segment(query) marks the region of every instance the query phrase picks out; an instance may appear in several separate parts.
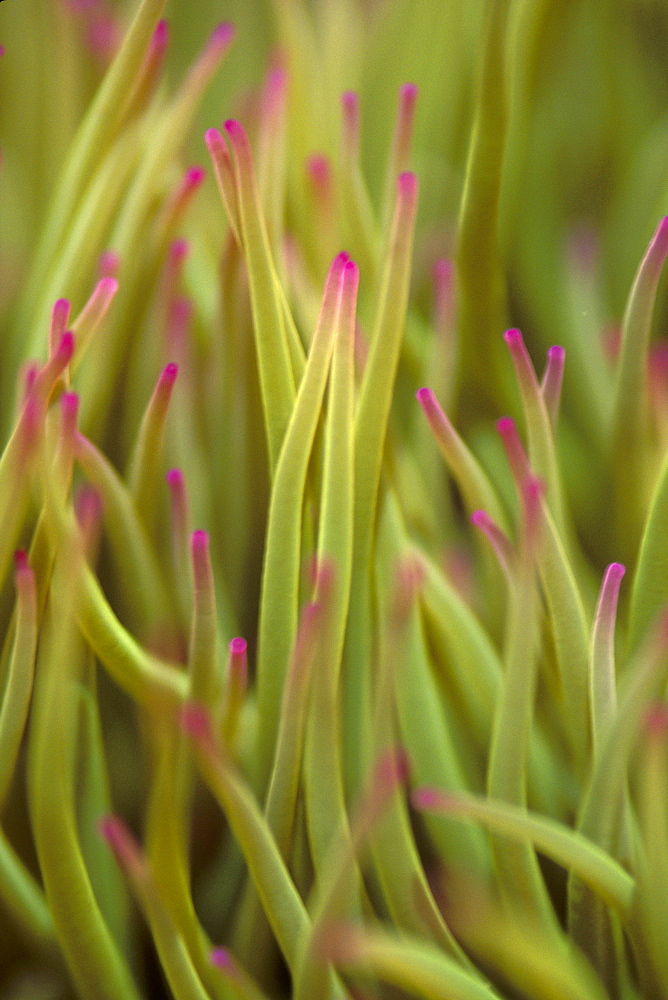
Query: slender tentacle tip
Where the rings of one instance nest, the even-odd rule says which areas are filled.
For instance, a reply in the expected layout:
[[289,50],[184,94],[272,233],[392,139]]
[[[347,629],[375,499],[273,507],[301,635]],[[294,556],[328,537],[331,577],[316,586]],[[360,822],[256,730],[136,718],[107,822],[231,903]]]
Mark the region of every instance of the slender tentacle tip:
[[138,843],[127,826],[119,816],[112,814],[108,814],[101,817],[97,824],[98,833],[111,849],[120,867],[124,869],[132,869],[137,870],[142,864],[142,853]]
[[205,706],[194,702],[188,702],[182,708],[180,714],[180,724],[183,731],[198,743],[202,745],[211,743],[213,739],[213,729],[211,717]]
[[418,187],[418,182],[417,175],[411,171],[404,171],[398,175],[397,188],[400,200],[409,203],[413,203],[417,197]]
[[328,198],[331,191],[332,179],[332,166],[329,157],[323,154],[313,154],[306,159],[306,172],[319,198],[323,199]]
[[27,551],[19,549],[14,552],[14,560],[15,570],[17,577],[21,574],[28,572],[30,569]]
[[647,709],[644,716],[645,730],[648,737],[655,741],[663,740],[668,734],[668,705],[664,702],[657,702],[650,705]]
[[170,392],[174,385],[178,374],[178,365],[173,362],[169,362],[164,368],[159,376],[158,387],[162,390],[168,391]]
[[417,390],[416,394],[416,398],[418,402],[429,419],[430,414],[434,414],[439,407],[432,389],[426,387],[422,387]]
[[436,812],[444,812],[456,809],[458,801],[456,796],[443,790],[426,786],[415,789],[411,794],[411,802],[414,808],[419,811]]
[[224,972],[228,975],[235,976],[237,972],[236,964],[227,948],[220,946],[215,948],[210,952],[209,959],[214,966]]
[[121,257],[115,250],[105,250],[99,257],[97,270],[98,276],[98,281],[107,278],[117,278],[121,265]]
[[375,788],[390,794],[396,789],[407,784],[410,777],[411,769],[409,754],[404,747],[398,746],[390,749],[383,753],[378,759],[375,766],[373,783]]
[[206,176],[206,172],[204,168],[198,165],[195,165],[187,169],[182,182],[184,190],[189,194],[195,191],[203,182]]
[[218,56],[224,53],[229,47],[233,41],[236,33],[235,26],[229,22],[222,22],[215,27],[209,39],[207,47],[209,51]]
[[62,298],[57,300],[52,308],[49,341],[50,355],[54,352],[59,341],[66,329],[68,324],[71,310],[71,305],[68,299]]
[[190,242],[184,238],[179,238],[171,242],[168,255],[171,267],[178,267],[183,264],[190,252]]
[[241,637],[235,637],[230,640],[228,648],[229,655],[228,672],[231,678],[233,678],[235,683],[240,683],[245,687],[247,680],[248,669],[247,656],[247,642],[245,638]]
[[158,23],[153,34],[151,44],[152,53],[159,56],[165,52],[169,43],[169,24],[167,20],[161,19]]
[[531,475],[529,460],[519,435],[515,422],[511,417],[502,417],[496,423],[496,428],[501,439],[516,486],[520,492],[524,483]]
[[101,520],[103,509],[103,501],[100,492],[89,484],[83,484],[77,491],[75,495],[75,513],[77,521],[84,536],[88,535],[91,531]]

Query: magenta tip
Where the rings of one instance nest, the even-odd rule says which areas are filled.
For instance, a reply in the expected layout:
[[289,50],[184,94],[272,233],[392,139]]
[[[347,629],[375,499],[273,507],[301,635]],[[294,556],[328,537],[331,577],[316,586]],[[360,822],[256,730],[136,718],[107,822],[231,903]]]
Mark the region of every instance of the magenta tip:
[[406,110],[411,111],[416,101],[418,94],[418,86],[409,82],[402,85],[400,89],[400,101]]
[[433,269],[433,275],[435,280],[440,284],[451,280],[454,272],[453,262],[448,258],[439,258],[434,262]]
[[193,532],[191,538],[191,546],[194,554],[202,555],[208,551],[209,543],[209,534],[204,530],[198,529]]
[[205,169],[198,165],[189,168],[185,173],[184,182],[189,190],[195,188],[201,184],[205,177]]
[[235,33],[235,28],[233,24],[229,22],[222,22],[215,27],[210,37],[209,44],[218,50],[223,49],[232,43]]
[[4,45],[1,45],[0,43],[0,59],[5,53],[5,49]]
[[274,100],[281,95],[287,85],[288,77],[287,72],[283,66],[277,65],[270,69],[267,75],[265,83],[265,89],[270,98]]
[[116,251],[110,250],[106,250],[100,256],[98,266],[98,272],[101,280],[108,278],[114,278],[119,271],[121,262],[120,256]]
[[415,173],[411,171],[406,171],[399,174],[397,182],[399,194],[405,197],[414,197],[417,192],[417,177]]
[[64,298],[59,298],[54,304],[52,312],[52,316],[60,318],[64,315],[69,316],[71,305],[69,300]]
[[119,286],[118,280],[114,277],[110,275],[101,278],[97,285],[96,290],[97,293],[108,297],[112,297],[117,293]]
[[245,638],[241,637],[235,637],[230,640],[229,647],[229,651],[232,655],[239,656],[246,654],[247,650],[247,642]]
[[426,407],[432,404],[434,400],[434,391],[427,387],[422,387],[416,391],[416,398],[422,407]]
[[169,41],[169,26],[167,20],[161,19],[157,25],[153,35],[153,46],[161,51],[165,49]]
[[443,794],[434,788],[428,787],[421,787],[414,790],[411,796],[412,803],[416,809],[429,811],[434,809],[443,803]]
[[548,357],[551,361],[562,362],[565,358],[566,353],[564,348],[560,345],[552,345],[548,350]]
[[97,827],[99,833],[106,842],[111,846],[115,846],[119,842],[120,826],[120,820],[115,816],[110,814],[101,817],[98,822]]
[[605,575],[610,576],[614,579],[621,580],[625,574],[626,568],[624,564],[612,562],[608,567]]
[[182,470],[179,468],[171,468],[166,475],[166,480],[169,486],[174,487],[178,487],[182,486],[184,482],[184,478]]
[[95,488],[88,484],[84,484],[77,492],[75,500],[75,506],[77,518],[80,523],[85,523],[91,521],[97,521],[102,513],[103,505],[101,495]]
[[60,398],[60,405],[64,416],[69,417],[76,417],[79,405],[79,397],[77,393],[73,392],[64,392]]
[[137,857],[139,850],[129,829],[120,817],[114,814],[107,814],[99,819],[97,826],[98,832],[111,848],[119,862],[123,865],[129,865]]
[[210,954],[210,960],[213,965],[222,970],[229,972],[234,972],[234,965],[232,957],[227,949],[223,947],[215,947]]
[[184,731],[195,738],[207,738],[210,734],[210,719],[205,707],[194,702],[190,702],[185,705],[181,712],[181,724]]
[[510,328],[504,334],[504,339],[508,346],[511,348],[522,343],[523,341],[522,335],[520,330],[516,328]]
[[323,154],[313,154],[307,158],[306,165],[308,174],[312,180],[318,187],[323,188],[327,187],[331,180],[331,164],[329,158]]
[[19,549],[14,552],[14,559],[15,569],[17,573],[26,571],[30,569],[27,552],[21,549]]
[[496,427],[498,432],[502,437],[515,432],[515,422],[511,417],[505,416],[496,421]]
[[471,523],[478,527],[482,526],[487,524],[489,516],[486,511],[480,509],[473,512],[470,517]]
[[349,113],[353,113],[357,111],[359,102],[359,100],[357,92],[352,90],[347,90],[341,94],[341,103],[345,111]]
[[347,259],[344,264],[343,269],[344,279],[350,282],[357,282],[359,279],[359,268],[356,262],[351,259]]
[[240,123],[234,119],[227,119],[224,123],[224,128],[231,139],[238,139],[245,138],[245,131]]
[[74,335],[72,331],[66,331],[61,337],[57,350],[57,353],[62,360],[67,364],[74,354],[75,340]]
[[668,705],[658,702],[649,706],[645,714],[645,723],[649,736],[661,738],[668,732]]
[[224,140],[220,132],[216,128],[212,127],[206,130],[204,138],[207,146],[211,152],[223,145],[224,147]]
[[178,374],[178,364],[171,362],[165,366],[161,375],[161,380],[166,381],[173,384]]
[[189,241],[183,238],[175,239],[170,246],[169,253],[170,258],[173,264],[178,265],[182,263],[188,255],[190,250],[190,245]]

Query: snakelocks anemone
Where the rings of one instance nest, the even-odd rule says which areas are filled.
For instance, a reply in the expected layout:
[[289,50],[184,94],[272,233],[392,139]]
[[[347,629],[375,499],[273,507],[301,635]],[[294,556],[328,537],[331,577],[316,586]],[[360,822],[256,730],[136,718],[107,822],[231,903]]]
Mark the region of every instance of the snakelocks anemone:
[[659,0],[107,0],[2,0],[0,25],[0,1000],[668,1000],[668,286],[662,274],[668,250],[668,4]]

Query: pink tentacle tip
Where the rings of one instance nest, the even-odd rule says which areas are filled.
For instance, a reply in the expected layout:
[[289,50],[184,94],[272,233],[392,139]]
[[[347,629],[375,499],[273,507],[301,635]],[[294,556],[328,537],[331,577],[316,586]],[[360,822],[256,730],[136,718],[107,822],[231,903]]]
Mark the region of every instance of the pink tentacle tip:
[[84,484],[77,492],[75,498],[75,511],[78,523],[84,527],[98,522],[101,517],[103,508],[102,498],[99,492],[92,486],[88,484]]
[[612,580],[610,581],[619,582],[625,576],[626,568],[622,563],[612,563],[607,568],[605,575],[605,581]]
[[28,559],[28,555],[26,551],[21,549],[19,549],[14,552],[14,564],[17,575],[31,571]]
[[183,472],[180,468],[171,468],[166,474],[166,481],[171,490],[179,490],[184,487],[185,483]]
[[213,155],[215,151],[226,148],[222,134],[215,128],[212,127],[207,129],[204,136],[207,147],[212,155]]
[[407,752],[403,747],[399,746],[386,751],[378,760],[374,780],[374,785],[384,787],[389,790],[406,784],[410,776],[410,760]]
[[409,82],[407,82],[400,87],[400,99],[403,105],[409,108],[413,106],[418,96],[418,88],[416,84]]
[[279,64],[272,67],[267,74],[264,83],[262,95],[263,112],[271,119],[279,113],[283,105],[287,89],[288,79],[288,75],[286,69]]
[[121,263],[120,255],[115,250],[107,250],[100,255],[98,263],[98,276],[99,280],[103,280],[111,278],[115,279],[120,269]]
[[169,42],[169,24],[165,19],[161,19],[158,23],[153,34],[152,41],[152,46],[153,50],[162,53],[166,48]]
[[171,388],[176,380],[178,373],[178,364],[171,362],[165,366],[160,376],[160,384]]
[[663,739],[668,731],[668,704],[661,702],[657,702],[649,706],[645,714],[645,725],[648,737],[656,739]]
[[499,418],[496,423],[496,427],[497,431],[504,440],[516,436],[517,432],[515,423],[512,417],[504,416],[506,417]]
[[357,115],[359,110],[359,98],[357,92],[352,90],[349,90],[342,93],[341,98],[341,103],[344,113],[349,116]]
[[444,286],[448,288],[451,286],[454,276],[454,266],[453,261],[449,258],[438,258],[433,265],[433,278],[436,285],[439,289]]
[[60,398],[60,404],[63,420],[68,424],[75,424],[78,415],[79,405],[79,397],[77,393],[73,392],[64,392]]
[[520,330],[516,328],[510,328],[504,334],[504,339],[511,350],[520,346],[523,345],[523,338]]
[[190,253],[190,242],[186,239],[180,238],[173,241],[172,242],[169,249],[169,258],[171,266],[178,266],[182,264]]
[[412,792],[411,797],[411,801],[413,805],[417,810],[432,811],[441,807],[447,800],[443,793],[436,789],[429,787],[420,787]]
[[417,195],[418,185],[417,177],[415,173],[411,171],[405,171],[400,173],[397,182],[398,193],[400,197],[411,200],[415,199]]
[[180,715],[180,721],[182,729],[190,736],[197,740],[206,741],[210,739],[212,735],[212,729],[211,720],[208,711],[204,706],[194,702],[190,702],[184,705]]
[[234,25],[229,22],[222,22],[215,27],[210,37],[208,45],[211,49],[217,53],[223,52],[232,42],[235,36],[236,30]]
[[191,550],[193,555],[196,559],[208,556],[209,546],[209,535],[205,530],[197,529],[191,534]]
[[4,45],[1,45],[0,43],[0,58],[5,55],[5,49]]
[[206,173],[203,167],[196,165],[187,169],[183,181],[184,188],[190,193],[199,187],[205,179]]
[[547,355],[550,362],[557,364],[563,365],[565,360],[566,352],[563,346],[559,345],[553,345],[548,350]]
[[100,818],[97,825],[97,831],[110,847],[120,865],[126,867],[139,860],[140,849],[132,833],[120,817],[114,814],[109,814]]
[[360,276],[359,267],[356,262],[351,259],[345,261],[343,269],[343,280],[349,288],[351,285],[356,293]]
[[56,351],[56,355],[60,363],[67,365],[73,356],[75,347],[75,339],[72,331],[66,331],[61,337]]
[[248,142],[245,130],[241,124],[241,123],[234,119],[229,119],[224,122],[224,128],[233,144],[246,143]]
[[212,964],[219,969],[232,974],[236,972],[235,964],[229,951],[224,947],[216,947],[211,952],[209,957]]
[[71,304],[68,299],[63,298],[56,300],[53,306],[51,320],[53,328],[58,326],[62,331],[67,324],[71,309]]
[[229,647],[229,651],[232,656],[238,657],[246,655],[247,649],[247,640],[242,637],[235,637],[230,640]]
[[332,177],[332,169],[331,162],[327,156],[323,154],[313,154],[307,158],[306,165],[307,174],[320,194],[324,194],[328,192],[330,188]]

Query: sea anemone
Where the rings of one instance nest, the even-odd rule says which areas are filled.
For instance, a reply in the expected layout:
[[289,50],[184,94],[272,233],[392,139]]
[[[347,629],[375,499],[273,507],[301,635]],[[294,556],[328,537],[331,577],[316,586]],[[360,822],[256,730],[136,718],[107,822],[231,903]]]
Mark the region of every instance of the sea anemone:
[[[0,993],[1,998],[297,1000],[416,997],[461,1000],[668,1000],[668,374],[662,270],[668,249],[665,94],[668,11],[660,0],[591,5],[583,0],[420,0],[255,0],[233,5],[194,59],[188,50],[213,7],[174,2],[170,29],[162,0],[9,0],[0,7],[0,145],[0,420],[4,448],[0,462]],[[187,153],[208,165],[185,167]]]

